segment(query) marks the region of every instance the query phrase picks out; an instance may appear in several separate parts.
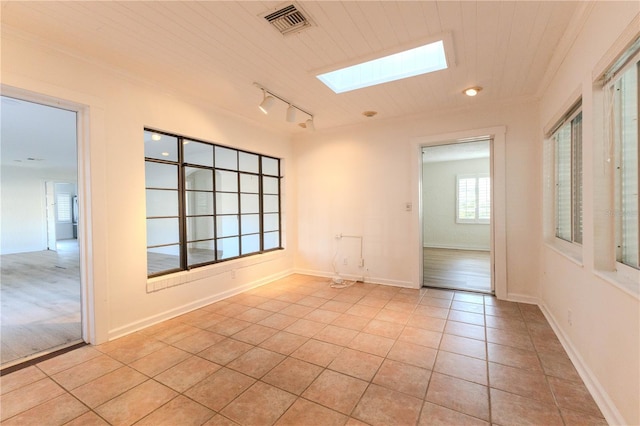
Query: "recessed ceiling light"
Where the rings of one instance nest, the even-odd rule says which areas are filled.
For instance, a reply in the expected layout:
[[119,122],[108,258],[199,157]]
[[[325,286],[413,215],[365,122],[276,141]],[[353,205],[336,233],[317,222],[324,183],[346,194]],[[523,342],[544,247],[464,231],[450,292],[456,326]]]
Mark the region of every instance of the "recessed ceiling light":
[[153,133],[151,137],[152,140],[155,141],[160,141],[161,139],[161,135],[156,133]]
[[439,40],[431,43],[376,59],[326,73],[317,76],[321,81],[336,93],[340,93],[393,81],[440,70],[448,68],[443,41]]
[[463,93],[468,96],[472,97],[477,95],[482,89],[482,87],[476,86],[475,87],[471,87],[464,90]]
[[167,152],[162,152],[162,156],[169,156],[169,153]]

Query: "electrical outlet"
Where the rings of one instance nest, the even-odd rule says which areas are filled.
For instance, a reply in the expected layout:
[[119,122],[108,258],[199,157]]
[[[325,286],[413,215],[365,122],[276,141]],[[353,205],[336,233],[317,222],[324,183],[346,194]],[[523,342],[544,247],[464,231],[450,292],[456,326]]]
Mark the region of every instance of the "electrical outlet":
[[347,266],[348,264],[348,258],[344,257],[346,258],[343,258],[343,265]]
[[358,264],[359,267],[364,267],[364,260],[362,257],[359,262],[359,266]]
[[573,321],[572,318],[572,312],[573,311],[569,310],[567,312],[567,321],[570,327],[571,326],[572,326]]

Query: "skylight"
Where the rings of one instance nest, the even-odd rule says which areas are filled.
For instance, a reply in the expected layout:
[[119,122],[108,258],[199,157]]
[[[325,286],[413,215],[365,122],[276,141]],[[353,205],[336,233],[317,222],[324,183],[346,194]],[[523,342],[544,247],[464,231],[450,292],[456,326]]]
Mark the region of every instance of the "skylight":
[[447,64],[443,41],[442,40],[359,64],[322,74],[316,77],[336,93],[340,93],[393,81],[440,70],[447,68]]

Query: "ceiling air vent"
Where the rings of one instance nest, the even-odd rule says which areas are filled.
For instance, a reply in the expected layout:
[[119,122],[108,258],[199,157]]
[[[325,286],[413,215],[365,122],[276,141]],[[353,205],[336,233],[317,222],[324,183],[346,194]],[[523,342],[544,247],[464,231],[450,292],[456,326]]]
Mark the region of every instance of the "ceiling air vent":
[[289,4],[280,8],[274,12],[262,16],[281,33],[284,35],[299,31],[311,26],[311,22],[303,13],[299,6],[293,4]]

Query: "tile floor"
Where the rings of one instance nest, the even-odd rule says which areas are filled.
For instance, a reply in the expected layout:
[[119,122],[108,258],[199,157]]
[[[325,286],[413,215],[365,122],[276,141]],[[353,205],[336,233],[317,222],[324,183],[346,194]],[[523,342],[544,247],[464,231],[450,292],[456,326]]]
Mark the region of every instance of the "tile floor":
[[535,306],[499,301],[489,296],[432,289],[413,290],[359,283],[344,289],[331,289],[326,279],[294,275],[99,346],[88,346],[1,377],[0,418],[3,425],[236,425],[442,425],[524,425],[603,425],[607,424],[540,310]]

